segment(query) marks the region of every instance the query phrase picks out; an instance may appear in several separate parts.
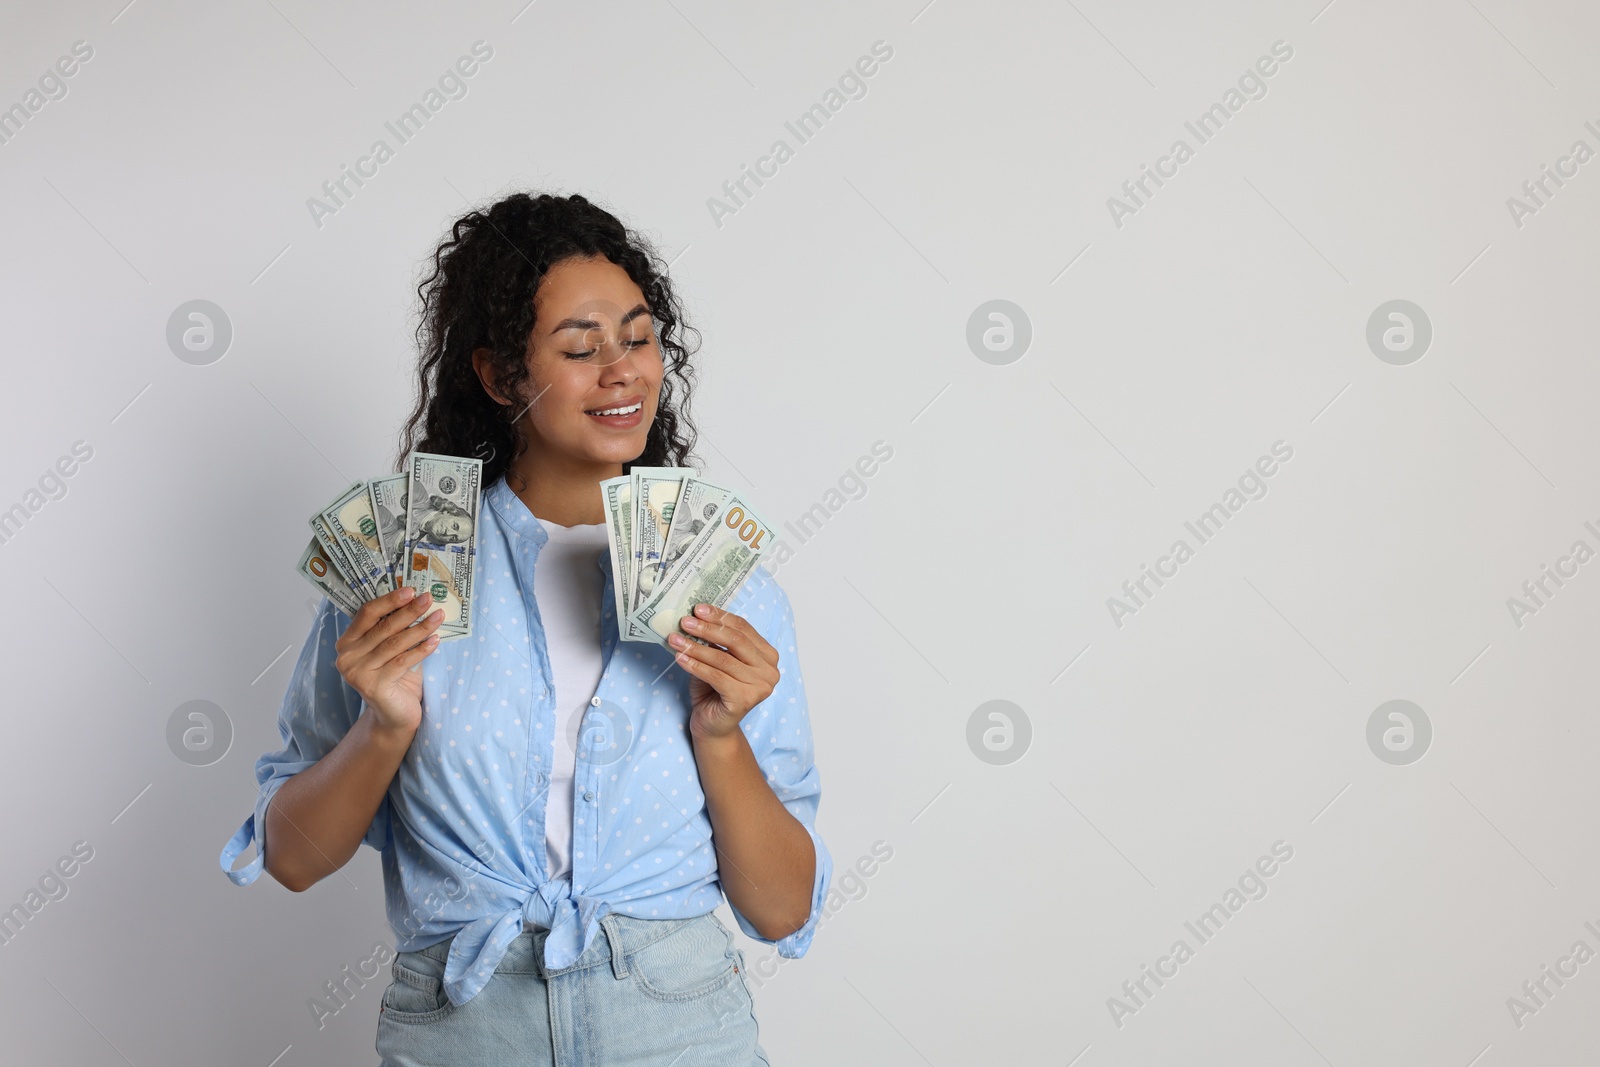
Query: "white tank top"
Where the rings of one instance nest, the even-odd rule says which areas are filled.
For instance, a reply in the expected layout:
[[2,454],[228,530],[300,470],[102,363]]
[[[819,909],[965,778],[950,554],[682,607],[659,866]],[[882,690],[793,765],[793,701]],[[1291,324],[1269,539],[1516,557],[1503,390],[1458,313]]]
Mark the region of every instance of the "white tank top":
[[566,527],[540,519],[550,538],[541,549],[535,568],[535,598],[545,633],[553,677],[556,717],[546,823],[547,860],[550,877],[570,876],[574,802],[573,784],[578,734],[581,721],[597,689],[603,671],[600,626],[604,578],[599,557],[608,547],[605,523]]

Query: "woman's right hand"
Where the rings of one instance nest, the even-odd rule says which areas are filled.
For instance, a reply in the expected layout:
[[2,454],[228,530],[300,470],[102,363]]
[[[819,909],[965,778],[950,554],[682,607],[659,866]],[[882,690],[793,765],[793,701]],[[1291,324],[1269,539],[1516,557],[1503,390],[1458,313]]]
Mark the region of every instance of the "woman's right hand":
[[359,692],[376,716],[376,725],[386,729],[414,733],[421,724],[423,690],[421,672],[411,669],[436,648],[440,639],[434,631],[443,622],[443,608],[434,611],[417,626],[410,625],[434,605],[431,597],[414,598],[415,589],[405,586],[363,604],[334,645],[338,653],[335,664],[345,681]]

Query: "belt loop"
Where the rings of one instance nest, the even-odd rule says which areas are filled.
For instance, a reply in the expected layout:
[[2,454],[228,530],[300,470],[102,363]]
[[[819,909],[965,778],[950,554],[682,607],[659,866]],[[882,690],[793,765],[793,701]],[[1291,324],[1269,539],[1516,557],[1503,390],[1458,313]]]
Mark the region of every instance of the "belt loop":
[[610,913],[601,918],[601,923],[606,935],[611,949],[612,965],[615,977],[619,980],[625,979],[629,976],[623,940],[618,929],[615,915]]

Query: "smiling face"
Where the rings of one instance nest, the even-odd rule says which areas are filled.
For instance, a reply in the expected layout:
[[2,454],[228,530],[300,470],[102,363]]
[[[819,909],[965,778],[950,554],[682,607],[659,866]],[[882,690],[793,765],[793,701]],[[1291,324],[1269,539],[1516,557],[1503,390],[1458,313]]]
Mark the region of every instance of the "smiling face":
[[602,257],[564,259],[547,271],[534,298],[536,320],[526,348],[529,380],[523,384],[525,409],[519,421],[532,452],[589,466],[628,463],[643,453],[656,413],[664,365],[650,313],[640,289],[622,268]]

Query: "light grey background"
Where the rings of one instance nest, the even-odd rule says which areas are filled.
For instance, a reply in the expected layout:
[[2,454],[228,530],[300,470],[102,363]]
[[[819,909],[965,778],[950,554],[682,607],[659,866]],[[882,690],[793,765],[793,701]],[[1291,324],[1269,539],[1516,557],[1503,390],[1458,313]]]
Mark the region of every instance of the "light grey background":
[[[0,953],[7,1062],[262,1065],[369,1063],[383,975],[319,1030],[306,1001],[390,937],[372,850],[299,897],[269,879],[236,889],[217,868],[217,851],[254,802],[253,760],[277,744],[275,711],[310,618],[311,589],[294,571],[309,514],[351,479],[387,470],[413,387],[413,292],[422,258],[455,216],[517,189],[590,194],[658,241],[705,337],[696,407],[705,468],[785,522],[821,502],[877,440],[894,454],[777,573],[795,603],[824,791],[818,824],[843,874],[866,856],[804,960],[785,963],[756,993],[764,1043],[775,1063],[1500,1065],[1575,1062],[1600,1050],[1600,962],[1590,961],[1520,1021],[1507,1002],[1581,940],[1600,952],[1600,862],[1593,842],[1600,562],[1590,561],[1519,625],[1507,602],[1600,524],[1594,416],[1600,161],[1591,161],[1519,226],[1506,202],[1600,125],[1599,12],[1580,2],[1309,0],[1293,3],[825,3],[776,7],[707,2],[198,3],[114,0],[8,9],[0,39],[0,107],[10,107],[79,39],[94,55],[0,152],[0,300],[5,340],[0,508],[11,508],[79,440],[94,454],[6,543],[7,766],[0,908],[16,903],[80,839],[95,855]],[[306,204],[480,39],[494,56],[337,214],[315,224]],[[235,733],[223,759],[195,768],[168,749],[168,717],[192,699],[222,707]],[[168,349],[167,318],[195,298],[224,308],[234,336],[221,360],[196,367]],[[1434,336],[1421,360],[1392,366],[1367,347],[1367,318],[1391,299],[1422,307]],[[1395,698],[1423,708],[1434,734],[1423,759],[1393,766],[1367,747],[1368,717]],[[1024,309],[1033,337],[1023,358],[996,366],[968,348],[968,318],[997,298]],[[804,146],[786,128],[881,39],[894,54]],[[1294,53],[1206,145],[1185,129],[1280,40]],[[1280,440],[1294,453],[1206,545],[1185,529]],[[1294,853],[1204,946],[1186,928],[1280,840]],[[1032,736],[998,763],[967,741],[975,709],[997,699],[1020,707]],[[706,202],[781,137],[796,154],[720,226]],[[1119,227],[1106,203],[1181,137],[1196,154]],[[1195,555],[1119,627],[1106,602],[1182,537]],[[1133,1015],[1107,1004],[1182,937],[1196,951]],[[754,969],[769,951],[739,936]]]

